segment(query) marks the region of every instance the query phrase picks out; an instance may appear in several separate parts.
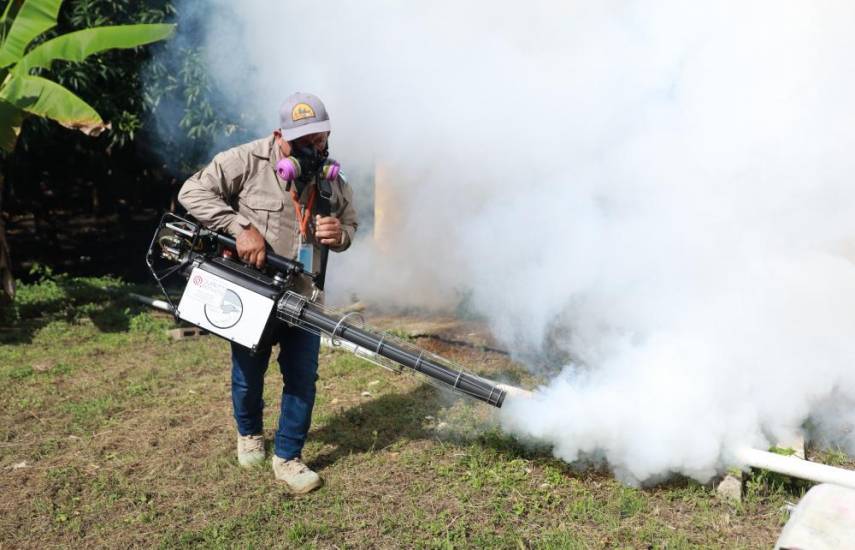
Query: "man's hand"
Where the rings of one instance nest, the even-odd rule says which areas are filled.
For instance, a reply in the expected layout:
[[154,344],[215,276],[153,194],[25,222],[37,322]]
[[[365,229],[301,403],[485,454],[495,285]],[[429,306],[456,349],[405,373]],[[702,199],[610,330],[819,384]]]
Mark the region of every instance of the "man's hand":
[[238,256],[245,262],[260,269],[264,264],[266,257],[266,245],[263,237],[254,226],[250,225],[238,234],[236,240]]
[[315,216],[315,236],[319,243],[328,246],[336,246],[342,244],[342,229],[340,221],[334,217],[327,217]]

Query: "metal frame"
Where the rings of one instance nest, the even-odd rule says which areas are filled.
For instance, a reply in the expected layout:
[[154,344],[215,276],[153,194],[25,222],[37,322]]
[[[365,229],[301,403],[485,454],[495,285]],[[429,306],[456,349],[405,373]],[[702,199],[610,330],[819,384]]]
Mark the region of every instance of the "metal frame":
[[360,328],[364,329],[365,325],[365,321],[363,316],[358,312],[353,311],[347,313],[343,315],[334,328],[330,336],[333,347],[340,347],[341,345],[340,340],[336,340],[338,330],[345,321],[352,316],[354,317],[358,317],[361,322]]
[[[146,265],[169,304],[173,316],[177,318],[178,314],[177,307],[164,286],[163,281],[184,269],[194,261],[192,252],[196,247],[200,239],[202,230],[200,226],[172,213],[167,213],[162,216],[157,230],[153,236],[146,255]],[[155,268],[153,262],[155,247],[159,245],[159,240],[164,227],[191,239],[190,245],[188,249],[187,257],[183,259],[179,258],[175,266],[158,272]],[[169,219],[174,219],[181,223],[194,227],[192,231],[167,221]]]

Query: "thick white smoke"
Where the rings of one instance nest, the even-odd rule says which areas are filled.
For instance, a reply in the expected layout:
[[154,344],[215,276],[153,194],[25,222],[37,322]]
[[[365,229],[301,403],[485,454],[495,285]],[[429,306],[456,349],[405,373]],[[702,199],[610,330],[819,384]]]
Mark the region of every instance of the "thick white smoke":
[[378,161],[387,169],[398,200],[399,232],[379,254],[368,240],[333,261],[330,286],[371,299],[430,306],[468,289],[472,307],[488,316],[497,335],[516,351],[538,351],[548,339],[574,359],[534,400],[508,403],[502,410],[503,424],[514,433],[554,444],[556,455],[571,461],[590,453],[603,455],[623,479],[641,481],[676,471],[706,479],[737,445],[760,445],[795,432],[812,414],[828,440],[854,449],[855,349],[855,266],[847,252],[855,238],[855,32],[855,5],[846,1],[537,1],[524,3],[499,1],[408,3],[381,1],[280,2],[209,0],[208,59],[220,88],[270,123],[259,135],[275,128],[278,103],[293,90],[311,91],[324,98],[333,118],[332,153],[346,168],[367,171]]

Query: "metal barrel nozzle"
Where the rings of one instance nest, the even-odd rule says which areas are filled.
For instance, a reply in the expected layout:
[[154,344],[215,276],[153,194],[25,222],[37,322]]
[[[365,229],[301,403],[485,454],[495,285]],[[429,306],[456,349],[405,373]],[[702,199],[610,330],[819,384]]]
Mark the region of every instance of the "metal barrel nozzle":
[[396,364],[420,373],[456,391],[494,406],[501,407],[507,392],[497,384],[473,374],[466,372],[447,361],[425,351],[402,342],[390,334],[372,330],[366,327],[357,327],[349,320],[347,314],[342,315],[328,311],[324,308],[307,300],[303,295],[288,291],[280,301],[277,309],[280,320],[313,328],[320,332],[330,335],[333,341],[340,340],[348,342],[369,353],[388,359]]

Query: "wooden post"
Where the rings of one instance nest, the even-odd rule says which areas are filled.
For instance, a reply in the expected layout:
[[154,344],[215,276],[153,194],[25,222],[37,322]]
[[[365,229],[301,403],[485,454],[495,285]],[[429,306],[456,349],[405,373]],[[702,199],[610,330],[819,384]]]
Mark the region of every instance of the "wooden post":
[[389,251],[400,227],[400,216],[398,207],[397,192],[392,183],[392,175],[388,165],[377,162],[374,169],[374,240],[380,251]]

